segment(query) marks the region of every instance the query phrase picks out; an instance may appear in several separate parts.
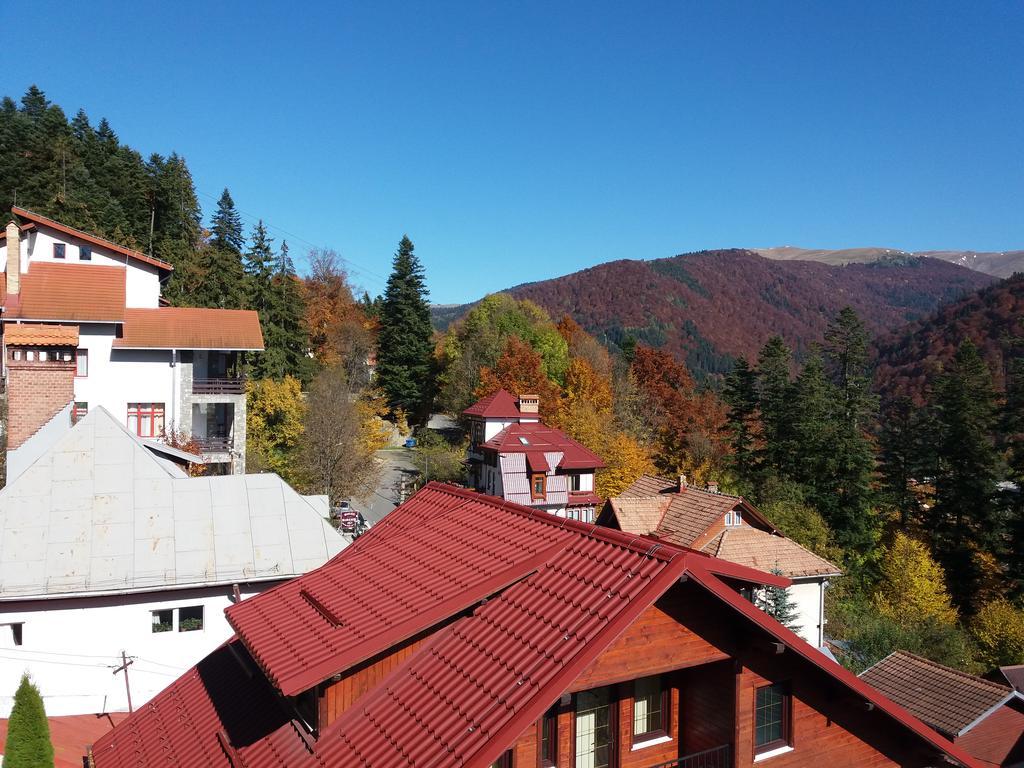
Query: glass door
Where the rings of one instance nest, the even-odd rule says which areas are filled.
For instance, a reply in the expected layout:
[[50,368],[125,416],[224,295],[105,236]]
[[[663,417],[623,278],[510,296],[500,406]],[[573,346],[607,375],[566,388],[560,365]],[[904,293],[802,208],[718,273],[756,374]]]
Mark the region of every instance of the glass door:
[[576,694],[575,733],[575,768],[612,768],[614,752],[614,727],[610,691],[608,687],[582,692]]

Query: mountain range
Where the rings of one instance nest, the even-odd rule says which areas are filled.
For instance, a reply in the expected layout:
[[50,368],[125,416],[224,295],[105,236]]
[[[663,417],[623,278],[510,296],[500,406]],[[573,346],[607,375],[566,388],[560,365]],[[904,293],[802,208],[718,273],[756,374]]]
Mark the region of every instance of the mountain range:
[[767,258],[786,261],[791,260],[814,261],[835,265],[854,263],[870,263],[883,259],[901,256],[920,256],[934,258],[953,263],[1000,278],[1006,278],[1017,272],[1024,272],[1024,250],[997,252],[985,252],[953,250],[910,252],[886,248],[855,248],[831,250],[825,249],[810,249],[793,246],[750,249]]
[[[730,370],[739,355],[752,360],[768,338],[778,333],[793,347],[799,360],[813,344],[819,342],[830,320],[845,306],[852,306],[874,335],[882,335],[933,312],[938,306],[995,282],[994,277],[943,260],[892,253],[867,263],[829,264],[812,261],[772,260],[749,250],[734,249],[697,252],[648,261],[630,260],[613,261],[558,278],[520,285],[508,290],[515,298],[534,300],[557,320],[567,314],[608,346],[621,345],[627,338],[668,351],[685,362],[698,379],[717,379]],[[441,329],[468,310],[471,305],[436,307],[434,321]]]

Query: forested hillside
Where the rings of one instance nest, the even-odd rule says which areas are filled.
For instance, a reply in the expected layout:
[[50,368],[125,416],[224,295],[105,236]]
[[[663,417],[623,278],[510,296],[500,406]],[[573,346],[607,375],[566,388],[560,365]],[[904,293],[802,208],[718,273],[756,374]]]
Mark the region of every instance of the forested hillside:
[[871,334],[885,333],[934,310],[938,305],[993,282],[988,276],[938,260],[910,258],[834,267],[820,263],[771,261],[746,250],[702,251],[653,261],[615,261],[559,278],[517,286],[509,291],[515,297],[530,300],[545,308],[553,317],[570,316],[586,330],[613,348],[635,341],[663,350],[684,361],[698,379],[723,376],[738,357],[753,357],[771,336],[778,334],[794,349],[797,359],[803,359],[810,345],[820,341],[828,322],[842,308],[849,305],[863,318]]
[[935,313],[883,337],[876,343],[878,357],[875,375],[879,391],[888,398],[903,395],[909,396],[917,403],[922,402],[930,382],[951,360],[962,341],[969,339],[976,345],[992,372],[997,390],[1005,389],[1006,375],[1014,359],[1024,358],[1024,272],[997,284],[980,290],[942,307]]

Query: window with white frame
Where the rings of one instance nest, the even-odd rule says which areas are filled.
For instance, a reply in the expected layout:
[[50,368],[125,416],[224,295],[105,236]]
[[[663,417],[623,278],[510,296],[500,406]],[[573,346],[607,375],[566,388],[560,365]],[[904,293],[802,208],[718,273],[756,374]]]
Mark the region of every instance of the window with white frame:
[[80,348],[76,350],[76,377],[88,377],[88,365],[89,361],[88,354],[88,349]]
[[726,513],[725,518],[725,527],[737,527],[742,525],[742,514],[739,508]]

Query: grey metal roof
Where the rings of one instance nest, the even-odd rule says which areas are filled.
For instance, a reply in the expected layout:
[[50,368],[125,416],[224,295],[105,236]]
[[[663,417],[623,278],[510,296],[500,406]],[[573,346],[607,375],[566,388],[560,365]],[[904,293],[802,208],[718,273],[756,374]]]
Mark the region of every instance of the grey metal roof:
[[274,473],[190,478],[171,462],[159,458],[103,408],[94,409],[0,493],[0,600],[159,589],[286,578],[317,568],[348,544],[321,515],[319,499],[309,502]]

